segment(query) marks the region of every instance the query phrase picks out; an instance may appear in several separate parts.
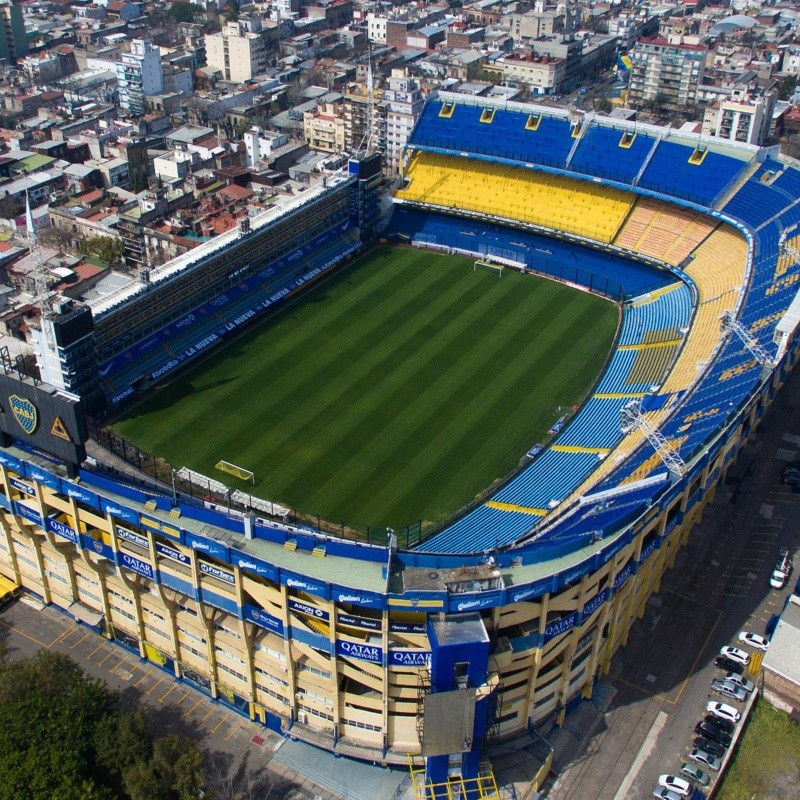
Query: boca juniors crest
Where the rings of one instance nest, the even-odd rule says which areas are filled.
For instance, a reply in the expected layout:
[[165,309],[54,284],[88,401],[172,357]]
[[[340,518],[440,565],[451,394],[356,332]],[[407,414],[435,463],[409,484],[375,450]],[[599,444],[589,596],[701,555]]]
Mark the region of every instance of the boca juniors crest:
[[39,422],[37,409],[30,400],[18,396],[15,394],[9,397],[10,406],[15,419],[22,428],[28,434],[34,434]]

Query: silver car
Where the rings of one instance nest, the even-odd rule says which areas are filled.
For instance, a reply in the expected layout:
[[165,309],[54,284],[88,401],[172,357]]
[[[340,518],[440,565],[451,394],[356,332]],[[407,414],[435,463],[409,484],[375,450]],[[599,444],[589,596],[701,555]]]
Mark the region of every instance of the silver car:
[[724,682],[735,685],[742,689],[747,693],[751,693],[755,687],[754,683],[733,672],[728,672],[723,679]]
[[747,695],[744,689],[735,684],[722,680],[712,680],[711,685],[713,690],[725,696],[742,703],[746,699]]

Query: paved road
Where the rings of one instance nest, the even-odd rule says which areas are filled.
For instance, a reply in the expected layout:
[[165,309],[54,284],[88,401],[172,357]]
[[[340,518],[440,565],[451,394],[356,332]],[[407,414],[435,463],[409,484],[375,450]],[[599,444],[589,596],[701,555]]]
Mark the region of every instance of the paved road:
[[295,800],[334,800],[333,796],[283,767],[273,769],[268,766],[275,747],[281,742],[281,737],[266,730],[172,677],[161,669],[114,644],[51,607],[38,608],[18,599],[0,612],[0,640],[8,647],[10,658],[28,657],[43,649],[65,653],[82,666],[91,676],[105,680],[109,687],[120,692],[125,707],[144,706],[155,734],[175,733],[197,739],[208,756],[210,781],[216,796],[225,797],[224,791],[234,785],[239,791],[249,786],[260,800],[268,797]]
[[781,467],[789,460],[800,457],[800,419],[794,398],[800,397],[800,370],[796,370],[750,444],[744,449],[730,475],[677,559],[675,568],[666,573],[659,594],[649,600],[644,617],[633,628],[628,645],[615,656],[608,679],[617,693],[584,752],[579,753],[547,795],[554,800],[624,800],[649,796],[659,774],[677,771],[690,748],[692,729],[710,696],[710,681],[719,673],[712,664],[720,646],[733,643],[741,629],[762,633],[771,615],[780,611],[796,577],[780,592],[770,589],[768,579],[781,545],[796,553],[800,545],[800,496],[780,484]]

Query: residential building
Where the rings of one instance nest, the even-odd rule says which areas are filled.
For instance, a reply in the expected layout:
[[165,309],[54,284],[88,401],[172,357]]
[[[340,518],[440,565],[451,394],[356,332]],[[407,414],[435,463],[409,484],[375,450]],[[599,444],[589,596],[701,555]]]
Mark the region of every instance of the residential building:
[[315,109],[303,113],[303,128],[304,138],[311,149],[329,153],[340,153],[345,151],[346,147],[345,122],[342,103],[325,102],[318,105]]
[[2,24],[2,30],[0,30],[0,63],[13,64],[20,58],[28,53],[26,33],[21,7],[7,0],[6,0],[0,4],[0,20]]
[[386,118],[385,138],[386,144],[385,170],[392,175],[399,170],[401,155],[424,104],[424,99],[419,84],[403,69],[394,69],[384,90],[383,96]]
[[130,52],[122,55],[116,66],[120,106],[132,116],[142,116],[146,110],[146,98],[164,92],[164,78],[159,49],[146,39],[133,39]]
[[532,94],[545,95],[559,94],[564,83],[566,71],[566,59],[548,56],[540,56],[530,51],[517,51],[499,60],[498,64],[502,66],[505,81],[523,82],[529,87]]
[[388,18],[384,15],[380,15],[370,12],[367,16],[367,24],[368,38],[370,42],[378,44],[386,44]]
[[544,0],[536,0],[533,10],[520,14],[511,14],[511,34],[516,41],[523,39],[538,39],[568,32],[572,29],[570,16],[563,6],[548,5]]
[[289,139],[288,135],[272,131],[266,131],[256,125],[243,133],[243,139],[246,149],[246,163],[248,167],[256,167],[260,165],[262,160],[272,155],[274,151],[288,143]]
[[367,85],[359,83],[351,83],[346,88],[343,105],[343,110],[345,122],[345,149],[349,152],[353,153],[365,150],[369,144],[373,148],[383,148],[385,144],[385,116],[381,97],[383,91],[374,88],[370,90]]
[[254,76],[265,73],[267,66],[267,46],[261,31],[259,19],[241,20],[226,23],[222,31],[216,34],[205,35],[207,65],[221,70],[225,79],[237,83],[251,80]]
[[634,49],[630,55],[632,63],[628,99],[630,105],[636,107],[647,101],[656,102],[671,110],[683,110],[697,102],[698,90],[703,81],[707,48],[702,44],[672,43],[663,36],[639,37]]
[[704,134],[739,142],[761,145],[769,134],[769,129],[776,101],[776,95],[773,91],[763,95],[754,96],[744,90],[734,91],[730,98],[712,104],[705,111],[702,130]]

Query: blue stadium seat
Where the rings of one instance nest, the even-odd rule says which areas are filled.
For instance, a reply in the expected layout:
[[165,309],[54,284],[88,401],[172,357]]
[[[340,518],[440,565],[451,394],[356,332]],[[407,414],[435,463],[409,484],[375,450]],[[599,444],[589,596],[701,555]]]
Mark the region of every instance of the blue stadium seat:
[[481,122],[484,108],[456,103],[450,116],[441,116],[442,102],[434,101],[426,105],[410,139],[410,145],[451,151],[456,154],[466,153],[516,161],[563,169],[574,143],[569,122],[566,118],[541,116],[535,130],[529,129],[529,114],[501,109],[495,111],[491,123]]
[[747,181],[737,192],[724,207],[724,213],[753,227],[757,227],[764,222],[783,211],[788,202],[785,195],[771,187],[763,184],[754,178]]
[[643,133],[637,132],[631,141],[630,136],[623,139],[625,132],[593,123],[584,133],[570,164],[570,169],[589,175],[630,184],[636,176],[643,165],[655,142],[653,138]]
[[662,141],[658,145],[639,182],[640,187],[695,202],[710,207],[717,197],[730,185],[746,166],[746,162],[733,157],[707,151],[699,164],[690,163],[695,151],[694,147],[669,141]]

